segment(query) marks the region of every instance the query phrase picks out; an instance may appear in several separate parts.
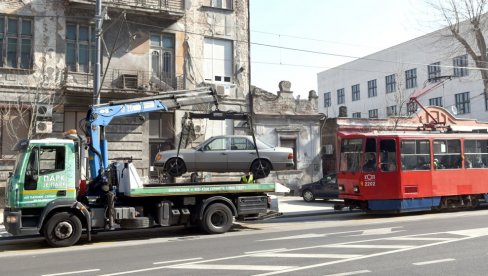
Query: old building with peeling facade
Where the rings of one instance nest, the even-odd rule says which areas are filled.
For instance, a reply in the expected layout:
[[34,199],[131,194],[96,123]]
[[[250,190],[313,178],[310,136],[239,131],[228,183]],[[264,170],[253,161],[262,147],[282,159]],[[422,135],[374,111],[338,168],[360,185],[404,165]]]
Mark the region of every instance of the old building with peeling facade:
[[289,81],[281,81],[279,84],[279,91],[275,94],[256,88],[252,89],[252,107],[254,119],[255,133],[261,140],[270,144],[275,145],[292,148],[294,152],[294,158],[295,168],[292,170],[272,172],[269,177],[276,181],[285,185],[291,189],[293,194],[297,193],[301,185],[312,182],[317,181],[323,177],[322,170],[321,145],[321,131],[326,119],[325,115],[318,112],[318,97],[315,91],[310,91],[308,99],[295,98]]
[[[102,103],[112,100],[148,96],[171,90],[191,89],[213,83],[220,84],[218,92],[221,110],[248,111],[249,71],[249,6],[247,0],[232,1],[228,0],[127,0],[115,1],[103,0],[103,13],[102,82],[100,96]],[[59,138],[64,130],[75,128],[79,130],[88,106],[93,103],[93,68],[96,57],[94,16],[96,0],[2,0],[0,4],[0,90],[1,132],[0,187],[4,187],[5,181],[15,162],[12,148],[18,139],[53,136]],[[132,158],[142,177],[151,177],[150,167],[156,151],[174,147],[181,131],[181,117],[184,111],[176,111],[145,114],[142,122],[138,116],[117,120],[106,129],[109,142],[110,158]],[[200,125],[194,139],[200,141],[213,135],[234,133],[234,124],[230,122],[196,122]],[[213,108],[209,106],[194,106],[193,110],[208,111]]]

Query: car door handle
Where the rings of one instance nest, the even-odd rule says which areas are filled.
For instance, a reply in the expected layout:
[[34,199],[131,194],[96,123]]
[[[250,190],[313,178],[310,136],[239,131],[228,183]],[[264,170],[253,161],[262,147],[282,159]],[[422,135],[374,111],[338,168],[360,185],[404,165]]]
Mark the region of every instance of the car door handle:
[[227,153],[221,153],[221,155],[227,155]]
[[257,153],[254,152],[252,152],[248,154],[252,155],[255,155]]
[[66,190],[59,190],[56,195],[57,196],[66,196]]

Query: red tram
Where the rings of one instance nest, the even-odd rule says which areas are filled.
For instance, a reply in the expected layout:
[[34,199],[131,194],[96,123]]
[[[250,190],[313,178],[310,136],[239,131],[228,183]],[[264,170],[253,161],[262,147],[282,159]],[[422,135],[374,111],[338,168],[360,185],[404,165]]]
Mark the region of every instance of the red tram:
[[340,193],[339,197],[344,199],[345,207],[361,209],[368,212],[404,212],[435,209],[468,208],[477,207],[480,203],[488,200],[488,134],[484,133],[397,132],[383,132],[355,133],[339,132],[340,152],[337,179]]

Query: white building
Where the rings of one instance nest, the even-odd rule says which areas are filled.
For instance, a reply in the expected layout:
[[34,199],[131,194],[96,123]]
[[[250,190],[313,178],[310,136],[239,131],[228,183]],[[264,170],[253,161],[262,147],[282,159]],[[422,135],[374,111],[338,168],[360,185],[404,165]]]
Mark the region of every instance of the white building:
[[448,30],[442,29],[370,55],[322,72],[318,73],[319,112],[325,113],[329,117],[339,117],[339,106],[347,106],[347,117],[376,118],[384,118],[388,116],[410,114],[412,109],[407,108],[410,97],[415,90],[423,88],[429,78],[441,76],[457,76],[433,90],[417,98],[423,106],[435,105],[444,107],[458,117],[488,121],[488,112],[480,74],[471,58],[461,46],[451,38],[442,37]]

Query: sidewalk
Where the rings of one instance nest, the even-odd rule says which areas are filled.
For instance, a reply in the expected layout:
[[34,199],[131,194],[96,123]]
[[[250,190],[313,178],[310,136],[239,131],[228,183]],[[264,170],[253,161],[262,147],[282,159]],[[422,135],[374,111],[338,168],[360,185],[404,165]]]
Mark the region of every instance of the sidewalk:
[[302,197],[294,196],[279,196],[279,211],[283,213],[282,217],[294,217],[303,216],[318,215],[338,212],[334,210],[334,205],[343,203],[341,200],[332,200],[328,201],[322,200],[316,200],[313,202],[305,202]]

